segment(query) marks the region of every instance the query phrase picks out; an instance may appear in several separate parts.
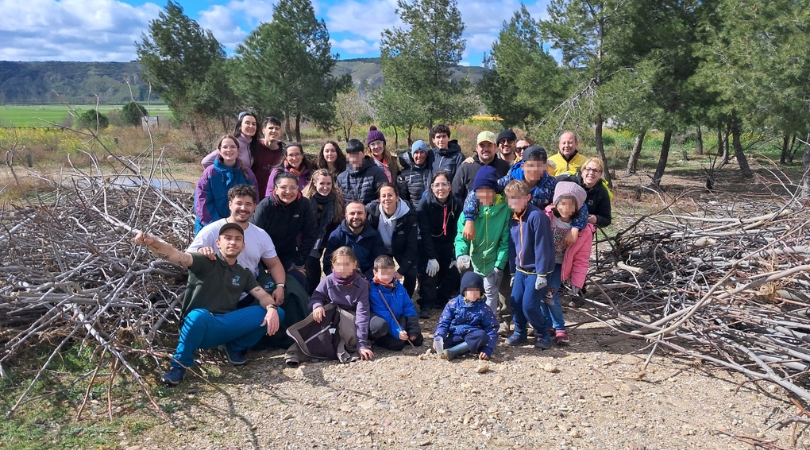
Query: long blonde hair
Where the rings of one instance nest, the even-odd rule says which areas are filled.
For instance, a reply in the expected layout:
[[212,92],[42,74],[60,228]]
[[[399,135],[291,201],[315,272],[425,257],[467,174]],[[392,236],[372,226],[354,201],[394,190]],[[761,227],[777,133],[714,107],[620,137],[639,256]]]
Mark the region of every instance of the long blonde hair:
[[310,200],[317,192],[316,184],[319,177],[328,176],[332,181],[332,186],[331,193],[335,193],[334,208],[335,216],[332,223],[339,223],[345,218],[344,196],[339,186],[337,185],[335,177],[328,169],[318,169],[312,172],[310,180],[304,188],[302,192],[303,196]]

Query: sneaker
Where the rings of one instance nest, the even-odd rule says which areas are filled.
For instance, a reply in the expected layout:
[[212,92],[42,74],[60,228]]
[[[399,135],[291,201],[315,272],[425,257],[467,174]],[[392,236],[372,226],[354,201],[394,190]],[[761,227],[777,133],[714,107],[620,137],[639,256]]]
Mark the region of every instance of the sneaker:
[[555,336],[556,340],[559,345],[565,345],[569,343],[569,338],[566,330],[556,330],[556,332]]
[[499,335],[506,338],[510,336],[511,332],[510,325],[508,322],[501,322],[499,326],[498,332],[498,336]]
[[527,337],[526,336],[522,336],[517,333],[513,333],[510,337],[506,339],[505,343],[509,346],[517,346],[522,345],[528,343]]
[[556,330],[553,328],[549,328],[548,331],[548,335],[549,335],[551,340],[554,341],[556,338]]
[[172,366],[170,370],[162,375],[160,379],[162,383],[168,386],[176,386],[183,380],[186,369],[181,367],[176,367]]
[[245,351],[239,352],[233,350],[226,344],[218,347],[226,356],[229,363],[235,366],[241,366],[246,364],[246,360],[244,356]]
[[547,350],[551,347],[553,340],[549,337],[550,338],[542,339],[538,338],[535,343],[533,347],[543,350]]

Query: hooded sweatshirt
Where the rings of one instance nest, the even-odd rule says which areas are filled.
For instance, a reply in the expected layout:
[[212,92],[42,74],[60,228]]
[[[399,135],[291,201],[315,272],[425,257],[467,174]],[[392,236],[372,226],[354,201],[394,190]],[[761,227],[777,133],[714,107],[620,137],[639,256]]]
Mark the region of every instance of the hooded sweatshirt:
[[418,249],[416,244],[419,234],[417,220],[415,211],[411,209],[405,201],[400,198],[398,203],[396,212],[390,217],[386,217],[378,200],[373,201],[366,206],[369,226],[378,231],[384,246],[386,253],[392,256],[400,266],[398,272],[403,275],[415,267],[418,260]]
[[231,216],[228,206],[228,189],[240,184],[249,184],[257,188],[256,178],[249,168],[243,168],[241,160],[237,158],[236,164],[232,167],[227,166],[218,157],[212,165],[208,166],[203,172],[197,183],[194,195],[195,225],[195,235],[206,225],[214,221]]
[[521,271],[526,273],[544,275],[553,272],[555,265],[555,255],[554,241],[549,220],[544,211],[529,203],[521,214],[513,213],[510,222],[511,249],[512,253],[510,260],[515,271]]
[[449,180],[451,183],[458,169],[462,164],[465,158],[462,152],[457,140],[450,140],[447,149],[433,149],[429,151],[428,162],[432,167],[432,172],[445,171],[449,176]]
[[349,167],[337,177],[337,183],[344,193],[344,198],[347,204],[352,201],[357,200],[367,205],[375,199],[377,190],[382,183],[389,181],[383,172],[375,163],[372,157],[366,156],[361,167],[355,170]]

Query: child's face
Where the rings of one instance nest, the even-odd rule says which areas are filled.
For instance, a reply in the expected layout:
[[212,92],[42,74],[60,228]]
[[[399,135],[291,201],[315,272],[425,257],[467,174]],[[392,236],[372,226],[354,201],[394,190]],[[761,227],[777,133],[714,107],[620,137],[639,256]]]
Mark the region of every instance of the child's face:
[[558,202],[556,208],[559,214],[562,219],[570,219],[576,211],[576,205],[574,200],[565,198]]
[[464,298],[469,302],[474,302],[478,300],[481,296],[481,292],[478,288],[472,287],[473,288],[469,288],[465,289],[464,294]]
[[483,206],[491,206],[494,201],[495,191],[491,188],[487,187],[483,187],[476,190],[475,192],[478,199]]
[[526,161],[523,167],[524,171],[524,178],[529,184],[533,184],[540,180],[546,170],[546,163],[542,161]]
[[378,269],[374,269],[374,276],[384,284],[390,284],[393,280],[395,276],[395,267],[385,267]]
[[334,272],[341,277],[345,278],[349,276],[356,271],[357,267],[357,262],[352,258],[348,256],[338,256],[333,266]]
[[530,197],[529,195],[519,194],[507,194],[507,201],[509,206],[514,212],[518,214],[522,213],[525,209]]
[[347,153],[346,158],[347,156],[347,162],[352,169],[359,169],[363,163],[364,155],[362,152],[355,152],[351,153]]

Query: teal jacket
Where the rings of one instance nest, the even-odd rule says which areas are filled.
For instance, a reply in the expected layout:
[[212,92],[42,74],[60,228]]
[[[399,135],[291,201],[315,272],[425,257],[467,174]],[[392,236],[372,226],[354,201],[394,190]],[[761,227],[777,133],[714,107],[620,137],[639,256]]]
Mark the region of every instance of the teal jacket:
[[458,230],[455,240],[456,257],[463,255],[470,255],[474,272],[484,276],[488,275],[495,267],[504,270],[507,266],[509,258],[509,220],[512,213],[502,195],[497,194],[492,206],[479,205],[479,212],[474,222],[476,232],[475,238],[472,242],[464,238],[462,234],[466,219],[463,215],[458,220]]

